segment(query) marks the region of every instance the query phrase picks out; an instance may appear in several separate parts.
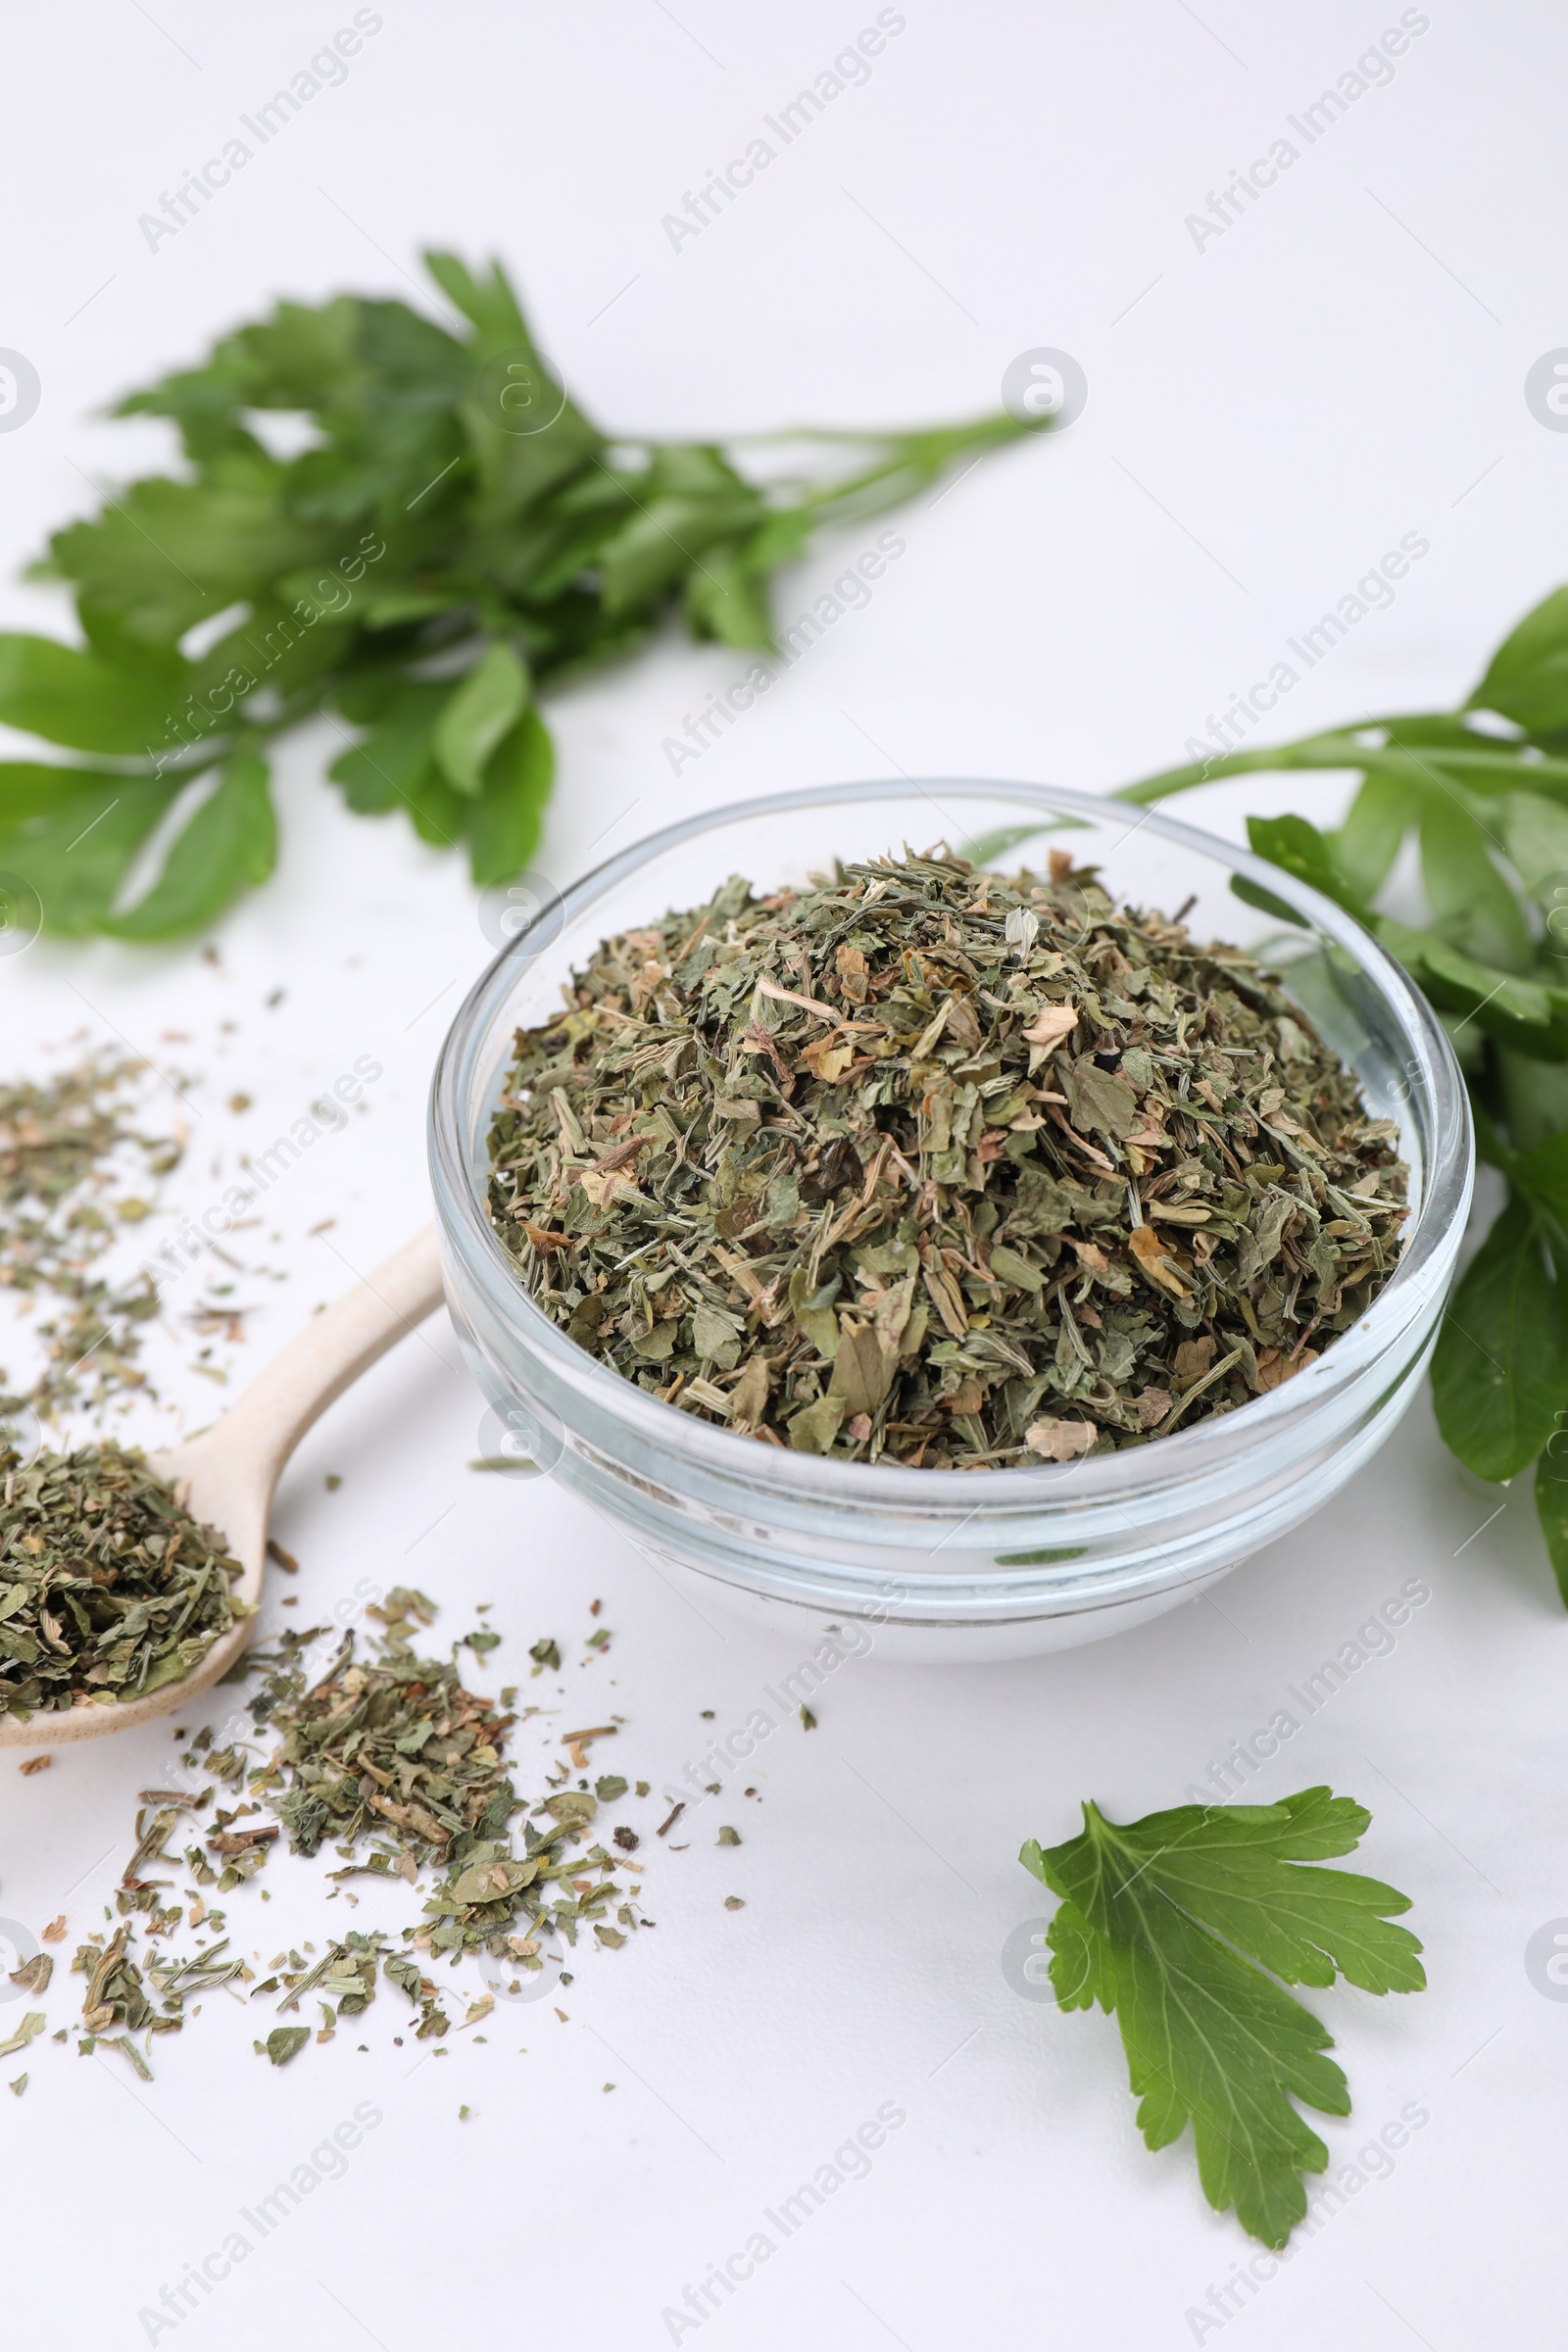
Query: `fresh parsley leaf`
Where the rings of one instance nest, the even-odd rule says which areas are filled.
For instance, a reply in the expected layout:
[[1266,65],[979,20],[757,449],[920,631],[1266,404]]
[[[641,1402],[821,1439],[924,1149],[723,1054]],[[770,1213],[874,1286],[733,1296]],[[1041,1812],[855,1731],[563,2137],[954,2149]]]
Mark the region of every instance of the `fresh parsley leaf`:
[[1492,851],[1500,845],[1495,824],[1484,825],[1447,792],[1427,794],[1420,810],[1419,833],[1423,882],[1433,915],[1433,929],[1476,961],[1511,973],[1527,972],[1534,959],[1533,939],[1516,896],[1492,860]]
[[1505,1161],[1513,1188],[1546,1211],[1559,1229],[1562,1240],[1560,1246],[1568,1246],[1568,1131],[1559,1131]]
[[469,819],[469,851],[473,878],[481,885],[505,881],[524,869],[536,849],[554,774],[554,745],[537,711],[528,709],[497,746],[484,770],[478,802]]
[[[1249,843],[1255,853],[1357,914],[1365,911],[1339,865],[1333,843],[1304,818],[1292,814],[1271,819],[1248,818]],[[1247,877],[1236,876],[1231,884],[1235,895],[1294,925],[1302,920],[1288,905]]]
[[433,745],[437,761],[447,780],[466,796],[477,799],[482,789],[484,768],[492,753],[519,718],[531,694],[528,669],[509,643],[494,642],[451,695],[435,727]]
[[1425,1984],[1416,1938],[1390,1919],[1410,1905],[1394,1887],[1356,1874],[1303,1867],[1352,1850],[1371,1822],[1367,1810],[1320,1786],[1269,1806],[1186,1806],[1118,1826],[1086,1801],[1082,1835],[1051,1849],[1026,1841],[1019,1860],[1062,1899],[1049,1933],[1052,1982],[1062,2009],[1099,2006],[1118,2019],[1141,2129],[1151,2150],[1169,2145],[1192,2122],[1202,2189],[1217,2211],[1234,2207],[1245,2230],[1270,2247],[1281,2248],[1307,2208],[1301,2174],[1325,2170],[1329,2153],[1295,2102],[1331,2114],[1349,2113],[1348,2087],[1340,2067],[1322,2054],[1333,2040],[1317,2017],[1283,1989],[1285,1984],[1331,1985],[1339,1976],[1372,1993],[1417,1990]]
[[1568,901],[1560,893],[1568,872],[1568,808],[1535,790],[1517,790],[1501,802],[1497,813],[1497,829],[1504,849],[1527,896],[1541,907],[1546,922],[1546,946],[1568,949],[1568,941],[1559,936],[1568,918]]
[[1415,817],[1417,802],[1408,781],[1397,775],[1376,770],[1364,778],[1340,828],[1331,836],[1334,862],[1363,906],[1370,902],[1387,878]]
[[1494,1481],[1509,1480],[1534,1460],[1552,1434],[1568,1395],[1568,1303],[1543,1250],[1539,1218],[1528,1202],[1516,1199],[1504,1209],[1457,1287],[1442,1326],[1433,1361],[1433,1393],[1439,1427],[1447,1446],[1479,1476]]
[[1471,707],[1501,714],[1536,736],[1568,730],[1568,588],[1559,588],[1526,615],[1493,656],[1486,672],[1471,698]]
[[166,782],[117,774],[96,774],[61,767],[55,794],[14,824],[0,822],[0,870],[21,875],[38,894],[49,929],[67,937],[105,929],[124,876],[176,797],[176,787]]
[[255,750],[242,748],[233,753],[220,768],[216,785],[174,840],[156,883],[131,908],[105,918],[101,927],[128,940],[164,938],[210,925],[240,893],[268,879],[276,861],[278,829],[270,798],[269,764]]
[[0,722],[57,744],[97,754],[141,755],[164,739],[172,679],[184,666],[178,661],[149,663],[142,672],[116,666],[89,651],[81,651],[33,635],[0,634]]

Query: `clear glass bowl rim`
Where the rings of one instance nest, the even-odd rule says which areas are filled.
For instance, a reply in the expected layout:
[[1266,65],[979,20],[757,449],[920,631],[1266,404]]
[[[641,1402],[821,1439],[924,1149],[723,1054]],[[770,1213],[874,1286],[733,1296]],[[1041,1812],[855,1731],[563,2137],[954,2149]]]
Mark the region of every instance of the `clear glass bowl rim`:
[[[1133,822],[1265,888],[1354,959],[1389,1006],[1427,1100],[1430,1127],[1421,1199],[1395,1273],[1351,1331],[1342,1334],[1310,1364],[1264,1396],[1166,1438],[1072,1463],[966,1471],[863,1463],[769,1447],[766,1477],[817,1501],[950,1513],[958,1496],[1004,1511],[1153,1494],[1262,1443],[1282,1422],[1302,1418],[1377,1364],[1420,1310],[1419,1291],[1470,1201],[1474,1151],[1466,1089],[1446,1034],[1403,970],[1355,918],[1314,889],[1254,855],[1152,807]],[[722,1480],[758,1470],[736,1452],[759,1443],[680,1411],[597,1361],[535,1304],[490,1225],[467,1147],[467,1113],[475,1062],[520,971],[532,960],[535,920],[510,940],[474,984],[454,1018],[434,1067],[429,1103],[429,1153],[437,1209],[446,1236],[526,1347],[552,1362],[572,1388],[592,1395],[609,1417],[632,1424],[647,1444],[684,1452]],[[1012,780],[940,777],[883,779],[800,788],[704,810],[644,837],[589,871],[561,894],[562,922],[551,929],[551,946],[630,873],[686,841],[760,817],[931,794],[1082,817],[1102,826],[1108,812],[1135,806],[1102,795]],[[483,1150],[488,1114],[475,1143]]]

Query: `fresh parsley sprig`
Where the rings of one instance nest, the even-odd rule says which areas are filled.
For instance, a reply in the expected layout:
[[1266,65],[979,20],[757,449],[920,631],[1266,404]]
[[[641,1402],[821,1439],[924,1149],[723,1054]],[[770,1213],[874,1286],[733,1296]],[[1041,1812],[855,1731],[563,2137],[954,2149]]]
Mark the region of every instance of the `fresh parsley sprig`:
[[[1221,754],[1127,787],[1121,797],[1147,804],[1220,778],[1262,772],[1350,771],[1362,779],[1343,824],[1324,831],[1300,815],[1248,819],[1249,840],[1256,853],[1327,894],[1368,925],[1425,992],[1446,1026],[1467,1080],[1481,1156],[1504,1174],[1508,1201],[1456,1289],[1433,1359],[1434,1396],[1441,1431],[1453,1453],[1485,1480],[1507,1482],[1534,1463],[1536,1507],[1561,1593],[1568,1604],[1568,587],[1552,593],[1504,639],[1467,702],[1455,712],[1390,716],[1306,737],[1293,744]],[[1427,920],[1408,924],[1380,906],[1401,849],[1415,841]],[[1283,901],[1238,877],[1237,894],[1289,921],[1297,920]]]
[[1302,1866],[1352,1851],[1371,1822],[1366,1809],[1318,1786],[1270,1806],[1186,1806],[1118,1826],[1086,1801],[1082,1835],[1051,1849],[1027,1840],[1019,1861],[1062,1899],[1049,1930],[1051,1980],[1061,2009],[1100,2007],[1118,2021],[1143,2135],[1152,2151],[1174,2142],[1192,2122],[1201,2188],[1215,2210],[1233,2208],[1248,2232],[1277,2250],[1307,2211],[1302,2175],[1325,2171],[1329,2153],[1295,2102],[1337,2116],[1351,2111],[1347,2078],[1325,2053],[1333,2039],[1318,2018],[1283,1988],[1288,1984],[1333,1985],[1338,1976],[1371,1993],[1418,1990],[1426,1984],[1416,1937],[1389,1918],[1411,1907],[1398,1890],[1361,1875]]
[[[824,526],[863,518],[934,482],[953,462],[1035,430],[1005,415],[913,432],[777,435],[855,450],[858,461],[833,478],[748,479],[728,445],[626,439],[595,425],[549,370],[501,267],[479,275],[439,252],[426,267],[462,323],[452,330],[401,302],[343,295],[317,307],[288,303],[220,341],[204,364],[126,398],[117,414],[167,417],[179,428],[187,472],[139,479],[56,535],[37,574],[71,583],[84,642],[76,648],[34,635],[0,635],[0,722],[85,757],[67,764],[36,758],[0,764],[0,873],[33,891],[45,928],[151,941],[195,931],[272,871],[278,846],[266,745],[317,713],[336,723],[344,747],[330,768],[351,808],[370,816],[402,808],[426,842],[466,847],[476,882],[506,881],[535,851],[555,759],[537,700],[547,686],[631,652],[677,611],[694,638],[769,650],[769,578]],[[165,846],[157,874],[142,878],[157,834]],[[158,834],[178,804],[173,839]]]

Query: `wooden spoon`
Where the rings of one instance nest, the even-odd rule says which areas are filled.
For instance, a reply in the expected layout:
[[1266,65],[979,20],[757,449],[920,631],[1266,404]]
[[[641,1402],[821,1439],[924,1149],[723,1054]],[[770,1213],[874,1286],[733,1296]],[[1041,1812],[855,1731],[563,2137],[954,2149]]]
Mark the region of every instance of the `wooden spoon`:
[[[431,1226],[309,1323],[259,1375],[233,1408],[211,1428],[172,1450],[152,1453],[149,1466],[173,1488],[194,1518],[220,1532],[243,1569],[234,1597],[256,1605],[263,1590],[269,1509],[280,1472],[300,1441],[325,1408],[401,1338],[431,1313],[442,1300],[441,1265],[435,1230]],[[230,1669],[249,1640],[256,1618],[248,1614],[220,1637],[188,1675],[134,1700],[35,1712],[28,1721],[0,1717],[0,1747],[37,1747],[117,1733],[184,1707]]]

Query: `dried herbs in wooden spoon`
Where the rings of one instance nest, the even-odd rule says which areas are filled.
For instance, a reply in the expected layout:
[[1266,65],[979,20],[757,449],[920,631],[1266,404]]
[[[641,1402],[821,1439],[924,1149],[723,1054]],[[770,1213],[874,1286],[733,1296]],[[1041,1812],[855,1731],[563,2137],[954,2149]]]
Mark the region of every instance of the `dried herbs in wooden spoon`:
[[232,1590],[243,1571],[219,1535],[195,1521],[139,1453],[107,1443],[24,1462],[13,1448],[0,1454],[0,1711],[23,1719],[86,1703],[109,1706],[144,1695],[188,1675],[221,1634],[251,1609]]

